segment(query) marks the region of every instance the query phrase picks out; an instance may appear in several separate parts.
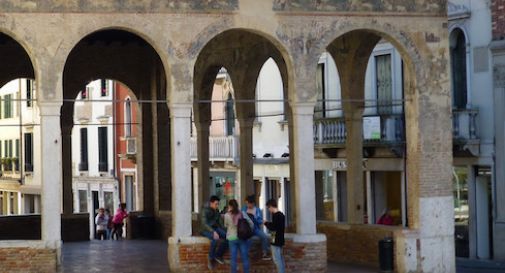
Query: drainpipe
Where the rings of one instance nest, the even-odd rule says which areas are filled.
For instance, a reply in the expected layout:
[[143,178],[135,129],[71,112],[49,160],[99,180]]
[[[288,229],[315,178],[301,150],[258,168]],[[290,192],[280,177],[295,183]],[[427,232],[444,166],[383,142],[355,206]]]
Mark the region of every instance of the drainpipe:
[[111,91],[113,100],[112,107],[112,113],[113,135],[113,156],[114,154],[113,163],[113,177],[116,182],[118,187],[117,191],[118,195],[118,200],[121,201],[121,187],[117,174],[117,168],[116,170],[117,162],[117,147],[116,143],[117,141],[116,134],[117,136],[116,129],[116,121],[117,123],[116,112],[117,97],[116,94],[116,81],[111,81],[113,82]]

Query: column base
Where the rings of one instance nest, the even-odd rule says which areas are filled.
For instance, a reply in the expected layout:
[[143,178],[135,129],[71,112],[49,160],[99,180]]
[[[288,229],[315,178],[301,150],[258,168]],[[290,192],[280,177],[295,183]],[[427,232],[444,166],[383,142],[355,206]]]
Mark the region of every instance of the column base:
[[[284,248],[284,256],[286,264],[286,272],[314,273],[321,273],[326,272],[327,268],[326,241],[326,236],[318,234],[312,235],[290,234],[286,234],[286,244]],[[215,269],[211,271],[207,267],[210,242],[207,238],[201,237],[187,237],[181,238],[169,237],[168,259],[171,272],[209,272],[226,273],[230,271],[229,264],[221,265],[217,265]],[[253,239],[253,243],[249,252],[251,271],[258,272],[273,273],[277,272],[272,261],[265,261],[261,260],[261,248],[259,240]],[[229,252],[225,254],[225,260],[229,260]],[[241,266],[239,260],[239,267]]]

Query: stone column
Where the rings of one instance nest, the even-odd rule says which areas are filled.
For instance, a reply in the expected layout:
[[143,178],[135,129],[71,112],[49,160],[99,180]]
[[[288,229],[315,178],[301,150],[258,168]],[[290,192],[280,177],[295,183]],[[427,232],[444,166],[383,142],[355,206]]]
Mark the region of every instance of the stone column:
[[191,109],[191,105],[181,104],[172,104],[170,109],[171,115],[171,126],[172,180],[172,237],[176,239],[183,237],[190,237],[192,234],[192,228],[191,193],[191,169],[190,146]]
[[52,248],[59,248],[61,244],[61,202],[62,166],[62,153],[60,123],[60,105],[56,104],[43,103],[39,103],[40,113],[40,128],[41,162],[42,200],[42,210],[41,215],[42,221],[41,226],[42,240],[46,242],[46,245]]
[[62,169],[63,183],[63,215],[69,215],[73,214],[73,200],[72,179],[73,175],[72,162],[72,131],[73,125],[66,120],[62,120],[61,130],[62,134],[62,161],[63,165]]
[[210,158],[209,151],[209,138],[210,134],[209,130],[210,124],[210,121],[196,123],[197,137],[197,172],[198,188],[197,188],[199,204],[200,206],[208,201],[210,197],[210,192],[209,183],[210,179],[209,162]]
[[249,195],[254,194],[253,171],[254,160],[253,157],[253,127],[254,119],[248,119],[239,119],[240,133],[239,140],[240,138],[240,195],[238,198],[239,202],[245,199],[245,197]]
[[352,108],[345,112],[345,122],[347,135],[346,138],[346,150],[347,170],[346,174],[347,178],[347,222],[351,224],[362,224],[364,217],[364,187],[363,148],[363,138],[362,111],[356,108]]
[[315,182],[313,128],[313,119],[314,103],[299,103],[291,105],[293,126],[292,125],[293,142],[290,148],[291,155],[294,165],[290,167],[294,169],[294,180],[292,180],[292,186],[295,187],[295,207],[296,215],[304,217],[296,217],[296,229],[298,234],[304,234],[309,235],[316,234],[316,213],[315,190]]

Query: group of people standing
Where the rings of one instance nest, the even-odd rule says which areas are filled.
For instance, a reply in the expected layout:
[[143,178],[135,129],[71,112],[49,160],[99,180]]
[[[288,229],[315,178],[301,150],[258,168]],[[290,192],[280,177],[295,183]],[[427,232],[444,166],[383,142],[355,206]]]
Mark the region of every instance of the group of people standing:
[[[237,272],[237,264],[238,252],[240,255],[244,273],[248,273],[250,268],[249,255],[249,249],[252,243],[251,237],[255,236],[261,240],[262,254],[262,260],[273,260],[279,273],[285,273],[285,264],[282,252],[284,241],[285,217],[283,213],[279,211],[276,200],[272,199],[268,201],[266,205],[269,211],[272,215],[272,222],[265,222],[263,219],[263,213],[256,205],[255,196],[251,195],[246,198],[244,206],[240,210],[237,200],[233,199],[229,200],[226,208],[220,213],[219,206],[220,199],[216,196],[210,197],[209,203],[203,209],[201,215],[201,234],[211,240],[208,265],[210,270],[214,269],[216,263],[224,264],[223,255],[229,246],[231,256],[230,263],[232,273]],[[271,239],[263,230],[263,225],[271,232]]]
[[128,216],[126,209],[126,204],[122,202],[113,217],[111,214],[109,209],[99,208],[98,213],[95,218],[96,232],[96,238],[99,240],[109,240],[114,239],[119,240],[122,238],[124,218],[125,220]]

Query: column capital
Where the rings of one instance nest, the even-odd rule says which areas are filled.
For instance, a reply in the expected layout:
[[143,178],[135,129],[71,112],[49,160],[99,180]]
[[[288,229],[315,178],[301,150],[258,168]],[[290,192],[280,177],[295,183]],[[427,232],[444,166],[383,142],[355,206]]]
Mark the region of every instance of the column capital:
[[58,116],[58,118],[61,114],[61,108],[62,104],[57,102],[39,102],[38,105],[40,112],[40,116]]
[[240,129],[241,128],[252,128],[254,125],[255,118],[239,118],[238,120]]
[[192,104],[190,103],[173,103],[172,105],[171,103],[169,109],[171,117],[176,118],[190,118],[191,116],[192,108]]
[[292,112],[293,115],[314,115],[314,112],[315,102],[289,102]]

